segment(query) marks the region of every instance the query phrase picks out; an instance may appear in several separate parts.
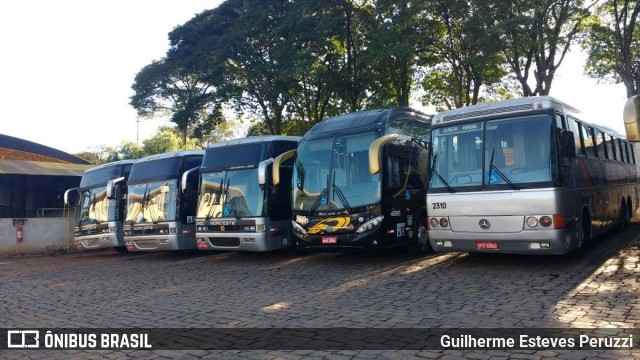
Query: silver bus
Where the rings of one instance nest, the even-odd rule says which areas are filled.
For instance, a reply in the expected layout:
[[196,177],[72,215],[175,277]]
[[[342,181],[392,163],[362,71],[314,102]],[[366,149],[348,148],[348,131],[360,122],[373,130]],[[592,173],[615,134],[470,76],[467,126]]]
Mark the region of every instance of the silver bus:
[[179,151],[149,156],[136,160],[132,167],[128,182],[127,211],[124,227],[125,245],[129,251],[152,251],[196,249],[195,238],[195,216],[197,197],[198,171],[205,151]]
[[74,242],[77,250],[84,250],[106,248],[112,248],[122,253],[126,252],[123,234],[123,220],[125,216],[127,187],[126,183],[134,160],[122,160],[94,167],[84,172],[79,187],[67,190],[64,195],[64,201],[67,206],[72,202],[77,203],[74,230]]
[[273,185],[270,175],[274,157],[296,148],[300,138],[291,136],[258,136],[216,143],[206,149],[200,173],[200,185],[196,233],[198,250],[266,251],[291,247],[290,230],[291,213],[290,204],[290,193],[292,160],[282,166],[288,168],[288,176],[283,176],[282,181],[279,185]]
[[625,228],[638,207],[638,192],[635,160],[632,145],[613,131],[582,121],[577,110],[551,97],[544,96],[509,100],[457,109],[438,114],[433,118],[430,184],[426,199],[429,214],[428,233],[431,244],[436,251],[456,251],[528,254],[564,254],[575,249],[581,249],[585,243],[613,228]]

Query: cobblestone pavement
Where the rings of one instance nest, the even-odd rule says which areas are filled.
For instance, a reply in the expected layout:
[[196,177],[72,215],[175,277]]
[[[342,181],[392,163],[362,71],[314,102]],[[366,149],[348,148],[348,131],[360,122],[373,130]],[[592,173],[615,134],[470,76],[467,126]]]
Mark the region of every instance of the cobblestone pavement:
[[[388,254],[364,254],[314,253],[297,257],[282,253],[241,254],[237,253],[144,253],[123,256],[111,251],[88,252],[46,257],[0,259],[0,327],[39,328],[116,328],[129,327],[152,328],[232,327],[237,328],[272,327],[303,328],[369,327],[428,328],[586,328],[599,327],[640,328],[640,223],[634,222],[630,229],[592,244],[582,256],[518,256],[470,255],[463,253],[439,253],[418,259],[399,251]],[[565,350],[521,351],[488,350],[482,351],[346,351],[297,350],[293,351],[159,351],[71,351],[32,350],[0,352],[0,359],[147,358],[331,359],[416,358],[523,359],[640,358],[638,350],[569,351]]]

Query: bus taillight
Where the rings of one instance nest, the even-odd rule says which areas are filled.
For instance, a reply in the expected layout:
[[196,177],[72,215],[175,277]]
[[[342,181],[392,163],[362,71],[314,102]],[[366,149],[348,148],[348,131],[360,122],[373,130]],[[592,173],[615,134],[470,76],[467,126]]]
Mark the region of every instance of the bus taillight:
[[565,223],[565,216],[562,214],[554,214],[553,217],[553,221],[554,229],[564,229]]

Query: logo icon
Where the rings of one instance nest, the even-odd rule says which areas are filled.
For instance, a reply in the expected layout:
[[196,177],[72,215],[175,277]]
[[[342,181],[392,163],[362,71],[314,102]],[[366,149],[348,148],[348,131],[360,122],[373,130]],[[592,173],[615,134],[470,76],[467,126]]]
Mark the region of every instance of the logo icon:
[[39,330],[8,330],[7,335],[7,348],[39,348]]
[[223,232],[225,232],[225,226],[223,225],[220,226],[220,231]]
[[479,225],[481,229],[486,230],[490,229],[491,227],[491,226],[490,222],[486,219],[482,219],[479,221]]

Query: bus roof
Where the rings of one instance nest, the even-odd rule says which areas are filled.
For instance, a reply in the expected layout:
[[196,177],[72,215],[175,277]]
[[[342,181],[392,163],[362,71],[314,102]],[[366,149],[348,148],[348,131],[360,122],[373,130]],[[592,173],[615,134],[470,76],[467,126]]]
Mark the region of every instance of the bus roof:
[[397,108],[365,110],[345,114],[323,120],[315,125],[305,134],[304,138],[310,138],[317,137],[336,132],[352,132],[365,131],[369,129],[374,129],[380,127],[385,127],[389,121],[401,118],[408,114],[421,118],[428,122],[431,118],[431,115],[428,115],[418,110],[406,107],[397,107]]
[[581,111],[561,101],[549,96],[539,96],[537,97],[528,97],[474,105],[450,110],[436,114],[433,118],[432,123],[434,125],[441,124],[446,122],[476,118],[482,118],[500,114],[520,113],[524,113],[537,110],[554,108],[569,115],[577,116]]
[[152,155],[142,158],[136,160],[135,163],[145,162],[150,161],[163,159],[175,157],[182,157],[192,155],[204,155],[204,150],[181,150],[183,151],[169,152]]
[[223,141],[209,145],[207,149],[236,145],[254,143],[261,142],[284,141],[291,141],[300,142],[301,137],[296,136],[274,135],[266,135],[264,136],[253,136],[242,138]]
[[84,172],[85,174],[91,172],[98,171],[107,168],[111,167],[122,166],[132,164],[136,161],[134,160],[118,160],[120,161],[116,161],[103,164],[93,167],[89,169]]

